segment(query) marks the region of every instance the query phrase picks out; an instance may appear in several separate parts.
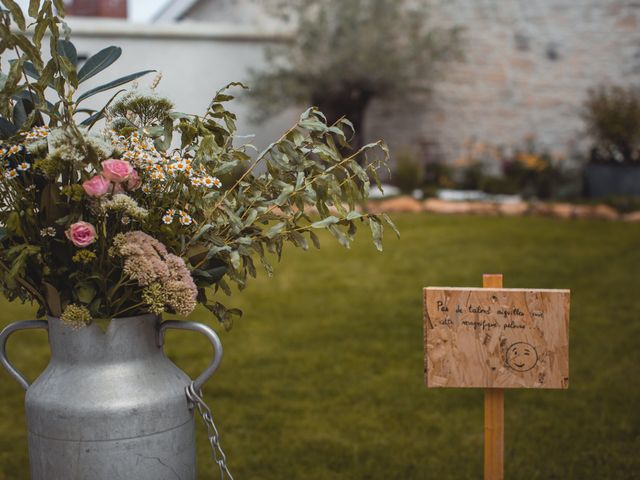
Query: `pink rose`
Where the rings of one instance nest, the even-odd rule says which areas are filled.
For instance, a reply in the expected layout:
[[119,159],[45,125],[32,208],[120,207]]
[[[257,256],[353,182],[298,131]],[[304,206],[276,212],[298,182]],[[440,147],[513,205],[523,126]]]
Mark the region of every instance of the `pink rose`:
[[88,196],[96,197],[100,197],[104,195],[109,191],[111,184],[107,179],[100,175],[96,175],[89,180],[83,182],[82,186],[84,190]]
[[140,186],[142,182],[136,170],[134,169],[133,169],[130,177],[127,184],[127,189],[132,191],[135,190],[140,187]]
[[82,248],[86,247],[94,242],[96,238],[96,232],[94,226],[89,223],[83,221],[79,221],[71,225],[65,234],[70,241],[76,246]]
[[121,183],[129,180],[134,170],[128,161],[113,159],[108,159],[101,163],[103,170],[102,175],[109,180],[117,183]]

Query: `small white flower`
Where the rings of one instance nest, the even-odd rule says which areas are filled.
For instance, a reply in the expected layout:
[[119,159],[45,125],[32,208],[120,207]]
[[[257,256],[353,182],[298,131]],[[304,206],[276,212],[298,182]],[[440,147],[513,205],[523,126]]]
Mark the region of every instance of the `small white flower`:
[[187,214],[183,212],[182,213],[179,220],[181,224],[185,226],[190,225],[193,221],[192,217]]
[[40,230],[40,235],[44,237],[46,236],[55,237],[56,235],[56,231],[54,227],[47,227]]
[[18,175],[17,171],[14,169],[10,169],[12,170],[8,170],[5,174],[5,177],[8,179],[13,179],[17,177]]
[[22,150],[22,145],[18,145],[15,145],[9,148],[8,153],[8,155],[13,155],[17,153]]
[[31,192],[32,191],[36,188],[35,185],[30,185],[25,188],[25,189],[27,192]]
[[124,225],[128,225],[132,222],[131,221],[130,217],[129,217],[125,215],[125,216],[122,217],[121,222]]
[[168,215],[164,215],[162,218],[163,223],[167,224],[171,224],[173,221],[173,216]]
[[178,171],[185,171],[187,167],[187,166],[186,162],[182,161],[177,161],[169,166],[169,168],[174,169]]
[[24,133],[25,139],[29,141],[37,140],[46,138],[49,134],[49,129],[45,125],[41,127],[37,127],[33,128],[30,132]]
[[21,162],[23,163],[18,164],[17,169],[21,171],[25,171],[29,170],[30,166],[30,164],[26,162]]
[[202,182],[205,187],[210,188],[214,187],[215,186],[217,188],[221,188],[222,184],[220,180],[216,177],[207,176],[202,179]]

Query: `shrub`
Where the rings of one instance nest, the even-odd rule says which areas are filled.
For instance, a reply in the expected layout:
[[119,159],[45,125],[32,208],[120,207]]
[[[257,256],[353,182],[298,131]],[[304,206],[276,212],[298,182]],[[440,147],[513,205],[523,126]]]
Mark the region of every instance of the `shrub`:
[[606,86],[601,86],[589,91],[582,115],[587,127],[587,131],[592,141],[591,162],[640,163],[640,88],[636,87]]
[[402,193],[409,194],[420,187],[422,186],[423,180],[421,165],[411,154],[405,153],[398,156],[397,164],[392,176],[393,183],[399,188]]

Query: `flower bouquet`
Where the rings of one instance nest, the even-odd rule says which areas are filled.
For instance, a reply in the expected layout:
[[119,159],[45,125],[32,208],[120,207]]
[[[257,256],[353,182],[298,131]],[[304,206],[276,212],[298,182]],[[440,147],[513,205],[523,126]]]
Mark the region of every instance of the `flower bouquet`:
[[[36,26],[32,37],[11,30],[5,14],[2,55],[16,55],[7,74],[3,74],[0,107],[2,133],[0,197],[0,262],[2,287],[7,298],[38,302],[41,316],[47,313],[78,327],[97,319],[165,312],[188,316],[199,302],[227,326],[238,311],[225,308],[216,298],[218,290],[230,294],[229,281],[245,288],[248,276],[255,276],[258,263],[271,275],[271,253],[279,257],[286,242],[302,248],[320,244],[314,230],[327,229],[347,248],[359,224],[369,225],[378,247],[382,236],[382,218],[358,210],[387,155],[381,141],[344,156],[352,130],[347,118],[329,126],[320,112],[312,108],[302,114],[299,122],[253,159],[247,153],[249,146],[234,146],[236,117],[223,104],[233,98],[227,89],[244,86],[233,83],[217,93],[202,116],[176,112],[171,101],[155,93],[159,77],[147,89],[139,87],[116,92],[102,109],[95,111],[82,108],[85,99],[132,81],[150,72],[138,72],[81,93],[82,84],[119,58],[120,49],[109,46],[78,67],[75,49],[51,2],[31,2]],[[19,29],[26,27],[22,12],[11,1],[4,1]],[[44,61],[40,52],[44,34],[49,34],[52,59]],[[377,147],[384,153],[370,163],[366,155]]]
[[[202,116],[177,112],[170,100],[156,93],[159,76],[146,88],[137,85],[114,91],[152,72],[137,72],[86,90],[82,85],[117,60],[122,50],[108,46],[81,65],[64,20],[62,0],[30,0],[27,18],[14,0],[0,0],[7,9],[2,11],[0,52],[11,66],[0,78],[0,284],[7,299],[37,303],[41,320],[10,325],[0,336],[0,361],[28,391],[26,404],[32,479],[72,478],[113,479],[196,478],[193,415],[187,405],[204,407],[198,389],[217,367],[222,350],[213,330],[191,322],[159,322],[162,312],[187,317],[200,303],[228,328],[238,310],[225,307],[219,300],[220,292],[231,294],[230,282],[242,290],[260,267],[270,274],[286,243],[305,249],[320,242],[314,231],[326,229],[347,248],[360,225],[368,225],[380,250],[384,221],[395,229],[387,217],[368,214],[359,210],[389,153],[381,141],[349,152],[352,125],[346,118],[329,125],[322,113],[313,108],[262,153],[250,157],[250,145],[236,145],[236,117],[224,105],[233,98],[229,89],[246,87],[235,82],[218,91]],[[31,386],[7,360],[3,349],[10,333],[21,328],[48,328],[53,357],[46,371]],[[217,350],[210,367],[193,382],[162,354],[163,332],[168,328],[185,328],[206,334]],[[100,110],[85,108],[84,101],[104,91],[112,95]],[[48,59],[41,53],[47,44]]]

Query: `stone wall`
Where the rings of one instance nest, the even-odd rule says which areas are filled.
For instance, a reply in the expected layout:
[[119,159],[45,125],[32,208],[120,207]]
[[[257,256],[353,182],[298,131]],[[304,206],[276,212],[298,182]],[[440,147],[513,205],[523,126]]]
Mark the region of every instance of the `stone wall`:
[[[466,141],[474,139],[479,143],[506,146],[522,143],[525,137],[534,135],[538,141],[555,153],[565,155],[580,143],[583,126],[580,117],[580,109],[588,89],[601,83],[640,84],[640,0],[416,0],[432,4],[433,24],[464,27],[466,61],[448,67],[429,98],[378,102],[372,105],[368,114],[366,135],[369,140],[385,138],[396,155],[404,150],[421,152],[422,157],[428,156],[453,161],[461,156]],[[203,0],[196,2],[185,18],[194,21],[240,24],[248,26],[275,25],[262,8],[266,0]]]
[[533,135],[544,145],[558,153],[566,153],[580,138],[583,127],[580,117],[581,105],[588,89],[601,83],[640,84],[640,1],[599,0],[432,0],[435,23],[442,25],[460,25],[465,29],[466,45],[466,61],[449,67],[430,98],[404,103],[390,101],[374,104],[369,111],[367,134],[368,138],[386,138],[396,152],[421,145],[430,155],[453,161],[460,156],[466,140],[473,139],[485,144],[511,145],[521,143],[526,136]]

